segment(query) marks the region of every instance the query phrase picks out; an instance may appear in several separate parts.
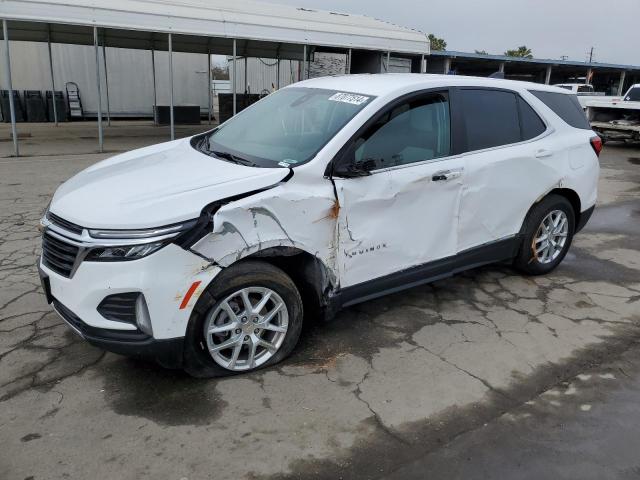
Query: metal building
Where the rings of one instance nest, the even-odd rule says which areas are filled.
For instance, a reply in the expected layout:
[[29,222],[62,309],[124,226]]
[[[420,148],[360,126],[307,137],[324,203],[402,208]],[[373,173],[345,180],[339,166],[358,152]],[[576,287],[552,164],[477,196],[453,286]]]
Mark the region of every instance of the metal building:
[[[104,61],[100,53],[102,48],[121,48],[168,52],[168,72],[163,75],[168,82],[171,137],[174,139],[175,69],[173,52],[180,52],[204,55],[203,65],[208,65],[211,54],[293,60],[303,60],[302,77],[307,78],[309,55],[318,47],[347,55],[350,72],[377,71],[382,57],[392,54],[408,59],[412,64],[412,71],[421,71],[425,55],[429,54],[429,41],[424,33],[363,16],[261,3],[250,0],[184,0],[177,5],[149,0],[115,0],[90,4],[81,0],[3,0],[0,4],[0,15],[3,25],[2,37],[5,47],[4,69],[6,90],[12,90],[12,64],[9,45],[10,41],[42,42],[48,46],[50,90],[59,90],[53,65],[52,44],[92,45],[94,49],[99,148],[103,150],[102,117],[105,107],[102,100]],[[18,140],[15,125],[15,108],[13,96],[9,95],[13,139],[15,154],[19,154]],[[207,96],[211,95],[210,80],[204,86]],[[154,74],[155,91],[159,91]],[[14,61],[30,61],[23,58]],[[107,79],[104,89],[110,85]]]

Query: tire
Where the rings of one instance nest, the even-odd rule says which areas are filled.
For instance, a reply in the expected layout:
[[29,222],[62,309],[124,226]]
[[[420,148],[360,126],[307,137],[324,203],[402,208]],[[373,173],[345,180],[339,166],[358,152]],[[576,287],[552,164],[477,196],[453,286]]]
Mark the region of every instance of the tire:
[[[575,213],[571,204],[565,197],[559,195],[551,194],[532,207],[525,220],[521,232],[522,239],[518,253],[513,262],[514,267],[521,272],[528,275],[540,275],[548,273],[555,269],[564,258],[570,246],[575,230]],[[566,235],[564,242],[560,248],[552,245],[547,253],[553,250],[553,255],[549,254],[546,259],[543,250],[544,240],[539,244],[538,240],[545,236],[543,221],[549,222],[549,216],[554,212],[563,212],[566,218]],[[554,218],[562,218],[562,214],[555,214]],[[564,233],[552,228],[552,232]],[[552,239],[562,238],[552,235]]]
[[[191,315],[185,339],[184,354],[184,370],[194,377],[205,378],[218,377],[254,371],[280,362],[292,352],[299,339],[303,321],[303,306],[300,294],[291,278],[282,270],[268,263],[261,261],[248,260],[240,262],[223,270],[202,293]],[[265,315],[249,313],[242,292],[248,292],[248,296],[258,296],[248,301],[256,308],[265,297],[269,298],[263,310]],[[269,315],[268,309],[277,311],[272,320],[278,318],[277,323],[262,323]],[[228,330],[224,332],[205,335],[205,327]],[[216,351],[224,342],[235,342],[227,349]],[[268,349],[260,344],[263,338],[276,350]],[[235,349],[240,343],[244,344],[237,355]],[[251,348],[258,344],[252,358]],[[231,317],[236,314],[237,324]],[[272,331],[274,326],[281,331]],[[231,324],[238,326],[228,329]],[[219,323],[221,317],[225,323]],[[228,365],[222,365],[228,359]],[[262,339],[256,341],[260,334]],[[234,311],[229,313],[230,306]],[[244,342],[238,341],[241,336]]]

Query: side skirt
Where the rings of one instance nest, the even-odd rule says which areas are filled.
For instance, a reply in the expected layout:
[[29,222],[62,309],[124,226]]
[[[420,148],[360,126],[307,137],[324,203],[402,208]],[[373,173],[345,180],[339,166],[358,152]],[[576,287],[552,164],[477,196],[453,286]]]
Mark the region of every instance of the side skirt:
[[519,247],[520,235],[511,237],[469,249],[453,256],[437,260],[339,290],[331,299],[331,306],[333,311],[382,296],[452,276],[458,273],[485,265],[515,258]]

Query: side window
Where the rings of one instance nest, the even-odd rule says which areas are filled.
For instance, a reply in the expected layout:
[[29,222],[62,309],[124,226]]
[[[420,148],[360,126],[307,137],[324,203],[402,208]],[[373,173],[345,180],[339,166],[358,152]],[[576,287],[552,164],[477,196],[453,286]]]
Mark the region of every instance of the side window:
[[430,95],[413,99],[394,108],[385,114],[355,142],[354,162],[362,164],[367,170],[373,170],[408,164],[446,156],[450,155],[450,121],[448,97],[444,93]]
[[520,142],[521,137],[516,94],[512,92],[482,89],[460,89],[459,94],[459,102],[464,125],[466,129],[467,145],[467,150],[471,151]]
[[544,123],[533,109],[525,100],[518,96],[518,101],[520,112],[520,116],[522,136],[522,140],[528,140],[537,137],[547,129]]
[[534,90],[529,91],[540,100],[564,121],[571,126],[577,128],[591,130],[589,122],[578,100],[576,95]]

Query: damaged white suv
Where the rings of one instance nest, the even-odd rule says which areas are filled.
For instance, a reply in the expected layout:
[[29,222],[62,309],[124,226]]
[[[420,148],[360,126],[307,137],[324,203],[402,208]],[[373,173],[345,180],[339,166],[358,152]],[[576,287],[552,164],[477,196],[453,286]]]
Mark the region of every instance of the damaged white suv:
[[325,77],[301,82],[270,95],[217,128],[203,134],[118,155],[84,170],[58,188],[43,219],[43,250],[39,266],[47,298],[69,326],[93,344],[113,352],[153,358],[168,367],[182,367],[195,376],[215,376],[251,370],[276,363],[290,354],[298,340],[304,317],[329,317],[340,308],[492,262],[508,261],[527,274],[543,274],[557,267],[567,252],[574,234],[585,225],[595,206],[601,141],[591,130],[574,94],[538,84],[479,78],[406,74]]

